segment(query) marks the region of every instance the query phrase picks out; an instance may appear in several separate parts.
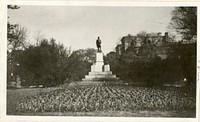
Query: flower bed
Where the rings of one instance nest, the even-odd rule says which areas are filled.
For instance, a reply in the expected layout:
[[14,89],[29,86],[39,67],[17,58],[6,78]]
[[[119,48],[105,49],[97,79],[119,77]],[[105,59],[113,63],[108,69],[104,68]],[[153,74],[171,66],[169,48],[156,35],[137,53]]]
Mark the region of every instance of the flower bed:
[[55,90],[50,92],[42,93],[32,96],[26,97],[21,99],[19,104],[16,110],[19,112],[77,112],[83,112],[104,111],[121,111],[144,110],[195,110],[196,106],[196,100],[188,94],[176,92],[177,91],[160,90],[147,88],[127,86],[123,85],[102,85],[93,85],[77,86]]

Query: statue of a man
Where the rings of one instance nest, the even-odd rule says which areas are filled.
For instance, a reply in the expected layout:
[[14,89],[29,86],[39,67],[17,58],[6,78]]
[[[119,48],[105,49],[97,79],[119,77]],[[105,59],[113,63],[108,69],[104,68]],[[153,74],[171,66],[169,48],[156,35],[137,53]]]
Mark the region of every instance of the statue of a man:
[[101,52],[101,41],[99,36],[97,40],[96,39],[96,43],[98,51],[99,52]]

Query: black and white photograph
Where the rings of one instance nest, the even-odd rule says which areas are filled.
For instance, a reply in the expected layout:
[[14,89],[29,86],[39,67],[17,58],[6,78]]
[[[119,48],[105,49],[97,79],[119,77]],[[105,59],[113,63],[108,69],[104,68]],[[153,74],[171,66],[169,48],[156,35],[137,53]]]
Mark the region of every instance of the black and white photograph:
[[146,118],[150,117],[159,118],[197,118],[197,14],[198,6],[192,5],[149,6],[97,5],[33,5],[7,4],[7,34],[6,38],[7,44],[6,65],[6,116],[35,116],[90,117],[111,117]]

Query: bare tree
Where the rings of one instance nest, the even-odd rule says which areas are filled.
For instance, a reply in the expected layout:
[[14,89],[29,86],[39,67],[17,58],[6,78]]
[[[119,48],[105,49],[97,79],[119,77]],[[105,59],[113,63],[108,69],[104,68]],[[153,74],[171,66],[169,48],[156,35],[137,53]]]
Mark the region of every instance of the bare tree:
[[8,44],[7,42],[8,50],[8,59],[9,57],[14,50],[17,50],[26,48],[28,44],[27,43],[26,41],[28,36],[28,30],[27,28],[20,25],[10,25],[8,22],[8,29],[7,36]]
[[37,31],[34,36],[34,38],[36,42],[36,46],[40,46],[38,45],[42,42],[41,41],[45,39],[45,35],[41,32],[43,31]]
[[195,35],[197,35],[197,7],[176,7],[172,12],[172,16],[170,24],[168,28],[170,28],[176,30],[177,33],[181,34],[184,39],[190,39]]

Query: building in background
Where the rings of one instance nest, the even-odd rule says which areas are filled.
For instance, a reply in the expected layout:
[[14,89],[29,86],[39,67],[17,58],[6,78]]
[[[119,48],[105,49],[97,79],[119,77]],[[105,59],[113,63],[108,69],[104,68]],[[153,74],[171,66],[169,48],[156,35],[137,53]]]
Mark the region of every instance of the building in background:
[[170,38],[169,37],[168,32],[164,32],[166,33],[163,35],[159,31],[159,33],[151,35],[152,34],[141,35],[133,36],[129,34],[126,36],[122,37],[121,42],[121,44],[118,44],[116,47],[116,51],[119,55],[123,54],[129,47],[133,47],[137,54],[138,53],[141,51],[142,47],[147,46],[148,46],[152,49],[149,51],[151,51],[162,59],[165,59],[167,57],[167,53],[170,52],[170,45],[172,44],[173,40]]

